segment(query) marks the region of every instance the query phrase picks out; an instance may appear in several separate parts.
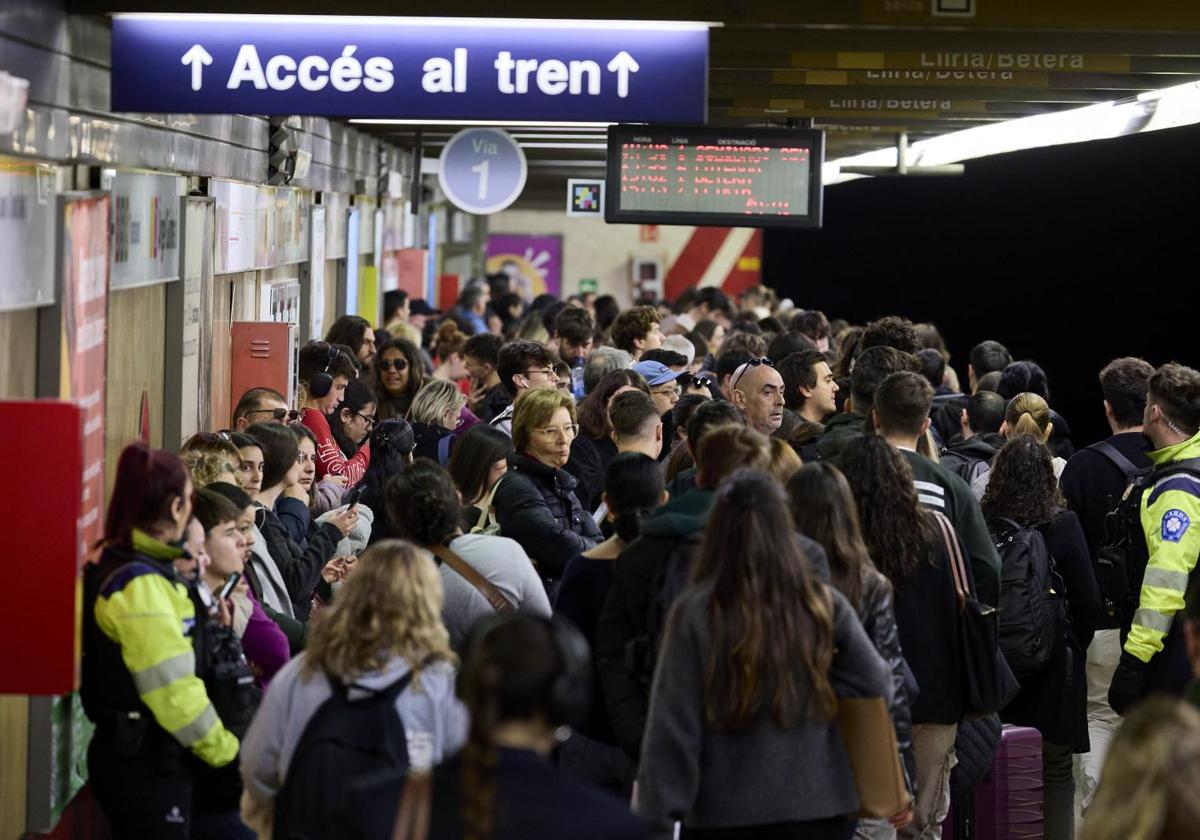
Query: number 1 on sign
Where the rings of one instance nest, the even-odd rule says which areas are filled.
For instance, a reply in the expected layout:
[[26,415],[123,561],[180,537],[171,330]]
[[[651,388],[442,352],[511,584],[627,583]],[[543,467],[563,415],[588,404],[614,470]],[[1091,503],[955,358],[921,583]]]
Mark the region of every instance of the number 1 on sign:
[[488,183],[489,168],[490,162],[485,160],[472,167],[470,171],[479,175],[478,195],[478,199],[482,201],[486,200]]

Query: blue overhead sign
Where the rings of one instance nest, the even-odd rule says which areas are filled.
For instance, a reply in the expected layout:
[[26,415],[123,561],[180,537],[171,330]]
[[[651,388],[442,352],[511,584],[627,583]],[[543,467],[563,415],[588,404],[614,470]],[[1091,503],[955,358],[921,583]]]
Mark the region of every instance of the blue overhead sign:
[[709,31],[701,24],[495,19],[448,19],[182,14],[114,16],[112,36],[111,106],[114,111],[301,115],[393,119],[597,122],[705,122]]

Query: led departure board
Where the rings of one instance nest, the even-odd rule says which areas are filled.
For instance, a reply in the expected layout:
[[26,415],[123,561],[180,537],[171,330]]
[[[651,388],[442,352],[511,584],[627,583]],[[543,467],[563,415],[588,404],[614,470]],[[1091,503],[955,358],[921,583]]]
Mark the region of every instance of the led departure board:
[[675,127],[620,125],[609,128],[608,141],[606,221],[613,222],[731,226],[794,227],[820,227],[822,206],[821,171],[824,155],[824,137],[821,131],[782,128],[760,129],[733,129],[714,127]]

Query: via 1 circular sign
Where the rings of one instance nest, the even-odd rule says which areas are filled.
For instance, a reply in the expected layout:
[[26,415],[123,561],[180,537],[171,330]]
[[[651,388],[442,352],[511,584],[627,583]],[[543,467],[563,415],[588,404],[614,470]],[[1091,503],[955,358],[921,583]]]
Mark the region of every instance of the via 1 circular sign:
[[455,134],[444,147],[440,156],[439,181],[442,190],[451,202],[461,210],[478,215],[497,213],[512,204],[521,194],[527,178],[527,162],[523,151],[515,140],[504,131],[487,128],[468,128]]

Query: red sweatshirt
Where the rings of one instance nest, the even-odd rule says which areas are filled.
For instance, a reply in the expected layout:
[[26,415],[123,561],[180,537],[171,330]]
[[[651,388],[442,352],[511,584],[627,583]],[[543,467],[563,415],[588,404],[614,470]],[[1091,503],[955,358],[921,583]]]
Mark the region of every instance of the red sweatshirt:
[[320,481],[328,474],[344,476],[347,481],[347,489],[358,483],[364,475],[370,460],[370,452],[369,443],[365,443],[349,460],[345,458],[333,437],[326,418],[320,411],[306,407],[302,413],[301,422],[313,433],[317,440],[316,455],[316,480]]

